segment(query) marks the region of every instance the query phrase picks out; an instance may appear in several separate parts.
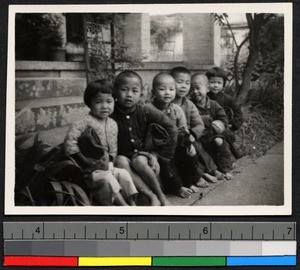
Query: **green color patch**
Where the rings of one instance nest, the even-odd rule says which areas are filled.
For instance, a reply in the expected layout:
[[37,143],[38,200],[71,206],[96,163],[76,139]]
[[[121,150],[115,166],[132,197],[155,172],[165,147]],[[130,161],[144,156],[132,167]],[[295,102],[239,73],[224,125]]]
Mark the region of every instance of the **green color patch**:
[[203,256],[199,257],[195,256],[172,256],[168,257],[167,256],[163,257],[153,257],[152,260],[152,266],[226,266],[226,257],[219,257],[209,256],[205,257]]

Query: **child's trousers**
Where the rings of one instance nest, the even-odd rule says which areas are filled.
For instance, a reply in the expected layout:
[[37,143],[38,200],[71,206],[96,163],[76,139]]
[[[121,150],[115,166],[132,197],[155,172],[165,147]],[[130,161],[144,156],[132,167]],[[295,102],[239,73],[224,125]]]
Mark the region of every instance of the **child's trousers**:
[[185,187],[189,187],[193,184],[197,183],[202,176],[203,176],[205,169],[203,165],[200,161],[198,155],[191,156],[187,155],[187,148],[182,146],[177,146],[175,154],[175,164],[179,174],[182,180],[182,182]]
[[114,201],[115,196],[118,192],[122,192],[123,197],[126,199],[133,195],[138,193],[136,188],[130,175],[125,169],[117,168],[113,168],[112,171],[95,170],[92,174],[92,182],[93,180],[92,194],[96,201],[103,205],[112,205]]

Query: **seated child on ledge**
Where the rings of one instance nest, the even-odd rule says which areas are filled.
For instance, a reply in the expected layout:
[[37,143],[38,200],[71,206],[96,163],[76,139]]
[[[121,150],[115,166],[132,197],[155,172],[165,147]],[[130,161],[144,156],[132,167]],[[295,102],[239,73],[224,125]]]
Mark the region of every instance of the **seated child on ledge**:
[[[175,81],[173,77],[167,73],[159,73],[154,77],[152,90],[153,92],[154,99],[152,103],[154,107],[162,111],[169,117],[170,121],[176,125],[178,129],[178,141],[174,159],[176,160],[180,158],[182,164],[176,164],[179,174],[179,176],[174,165],[174,177],[169,178],[167,173],[161,177],[165,190],[184,198],[190,196],[192,192],[197,192],[198,188],[194,185],[198,185],[201,180],[206,183],[204,179],[201,178],[202,175],[197,175],[197,168],[193,164],[197,166],[198,158],[194,146],[190,143],[185,143],[186,137],[189,141],[191,136],[188,130],[185,115],[181,108],[177,105],[172,103],[176,96]],[[176,156],[180,154],[180,157]]]
[[237,103],[234,98],[224,92],[224,88],[227,80],[227,74],[225,70],[219,67],[214,67],[206,72],[206,76],[208,77],[209,81],[209,85],[210,91],[208,95],[211,99],[217,101],[224,109],[227,114],[229,120],[229,124],[223,134],[230,147],[230,149],[235,158],[240,159],[241,155],[237,149],[234,144],[235,140],[235,136],[233,132],[237,130],[242,126],[243,122],[243,114],[240,107]]
[[202,118],[199,113],[194,103],[187,98],[188,94],[189,96],[191,81],[191,75],[189,70],[184,67],[175,67],[170,71],[170,75],[175,79],[176,96],[173,102],[174,103],[180,106],[185,114],[188,129],[194,140],[193,144],[196,150],[197,154],[199,158],[200,164],[199,168],[204,167],[204,171],[203,176],[200,169],[199,173],[201,177],[201,174],[203,177],[197,186],[202,187],[206,187],[209,185],[204,180],[214,183],[217,179],[221,180],[224,179],[224,175],[218,171],[216,165],[210,156],[205,150],[200,142],[200,138],[203,134],[205,127]]
[[[137,191],[134,185],[131,177],[125,169],[114,168],[113,163],[117,153],[117,141],[118,127],[115,121],[109,117],[112,113],[114,109],[113,86],[105,80],[98,80],[93,82],[89,83],[84,93],[84,102],[90,108],[90,112],[80,120],[72,124],[65,137],[64,146],[66,154],[74,158],[81,167],[92,174],[88,177],[89,183],[85,183],[91,191],[92,195],[93,204],[100,205],[110,205],[113,203],[117,205],[135,205],[134,201]],[[103,148],[103,155],[97,159],[88,157],[89,153],[84,154],[80,151],[79,142],[83,133],[91,127],[100,141],[100,144]]]
[[197,108],[204,122],[206,130],[201,138],[204,147],[213,158],[218,167],[219,170],[224,173],[227,179],[231,179],[231,175],[229,172],[232,168],[233,163],[228,145],[224,139],[222,134],[227,126],[228,122],[226,114],[224,110],[216,101],[212,100],[207,96],[208,88],[208,79],[204,74],[197,73],[192,76],[191,97]]
[[170,161],[174,155],[178,134],[177,129],[162,112],[147,105],[140,104],[142,87],[142,79],[135,71],[127,70],[120,73],[116,78],[114,83],[115,87],[115,96],[117,99],[114,114],[113,112],[112,117],[117,123],[119,128],[118,141],[118,156],[116,162],[116,166],[124,168],[130,173],[139,192],[145,195],[150,201],[150,205],[168,205],[169,203],[165,195],[162,191],[154,169],[157,165],[156,160],[151,153],[148,153],[145,144],[148,128],[153,124],[157,124],[165,129],[170,139],[166,144],[157,149],[152,149],[164,163],[170,166]]

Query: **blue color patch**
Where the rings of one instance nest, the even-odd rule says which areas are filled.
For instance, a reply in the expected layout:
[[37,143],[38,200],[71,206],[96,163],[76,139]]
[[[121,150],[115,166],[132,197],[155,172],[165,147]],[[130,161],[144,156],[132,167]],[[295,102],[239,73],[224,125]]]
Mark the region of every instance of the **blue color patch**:
[[238,256],[236,257],[232,256],[228,256],[227,259],[227,266],[260,266],[258,265],[278,266],[285,265],[283,266],[289,265],[291,266],[296,265],[296,256]]

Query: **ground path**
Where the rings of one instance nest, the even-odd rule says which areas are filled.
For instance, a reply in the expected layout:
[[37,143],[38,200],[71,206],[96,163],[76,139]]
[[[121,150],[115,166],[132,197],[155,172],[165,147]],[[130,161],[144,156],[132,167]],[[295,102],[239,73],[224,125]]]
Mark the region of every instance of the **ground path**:
[[281,142],[272,148],[263,156],[255,160],[245,157],[237,161],[236,167],[233,171],[233,179],[229,181],[220,181],[215,184],[210,184],[209,189],[202,189],[198,194],[193,194],[192,198],[187,199],[183,199],[173,196],[169,196],[171,203],[178,205],[194,205],[201,206],[220,205],[224,206],[237,205],[283,205],[283,188],[284,184],[283,169],[283,143]]

